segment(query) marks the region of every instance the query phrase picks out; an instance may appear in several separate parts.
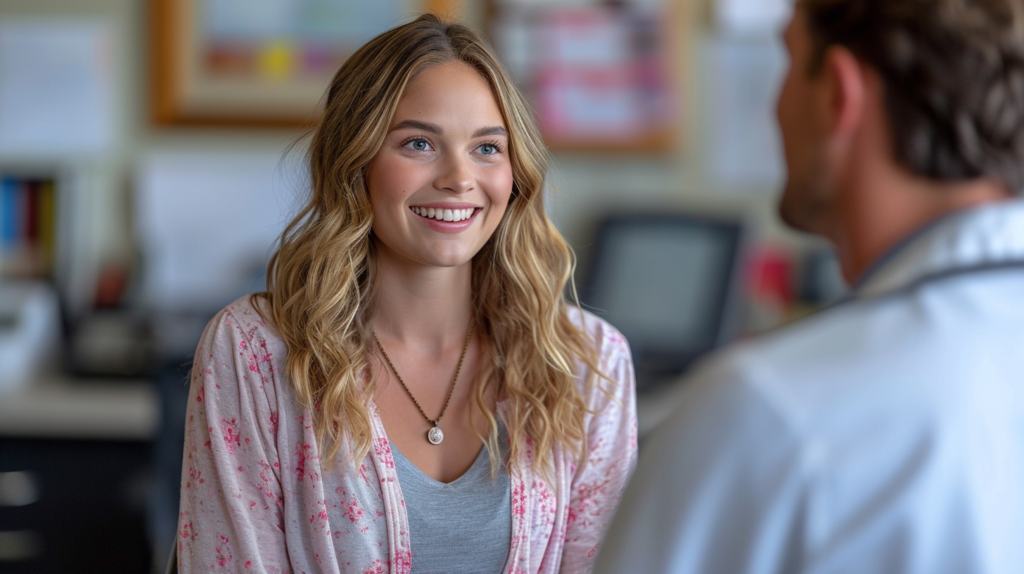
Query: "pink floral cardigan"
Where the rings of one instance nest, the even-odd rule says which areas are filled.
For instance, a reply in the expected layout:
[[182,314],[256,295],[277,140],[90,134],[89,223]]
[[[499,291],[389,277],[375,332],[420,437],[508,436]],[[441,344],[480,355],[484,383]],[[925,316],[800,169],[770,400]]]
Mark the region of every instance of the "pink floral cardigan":
[[[321,466],[309,411],[300,406],[283,374],[286,349],[282,339],[243,298],[226,308],[207,327],[195,356],[186,428],[178,535],[178,558],[181,572],[410,573],[413,564],[407,516],[389,442],[375,406],[370,407],[375,448],[354,468],[341,453],[329,467]],[[554,454],[552,483],[531,472],[529,447],[512,474],[512,537],[505,573],[589,573],[600,542],[636,460],[637,438],[633,369],[628,345],[620,333],[601,319],[571,309],[572,318],[585,329],[600,348],[600,367],[615,383],[609,395],[596,389],[584,396],[591,412],[586,418],[589,452],[588,463],[577,469],[572,459],[560,450]],[[579,380],[588,375],[584,367],[579,368]]]

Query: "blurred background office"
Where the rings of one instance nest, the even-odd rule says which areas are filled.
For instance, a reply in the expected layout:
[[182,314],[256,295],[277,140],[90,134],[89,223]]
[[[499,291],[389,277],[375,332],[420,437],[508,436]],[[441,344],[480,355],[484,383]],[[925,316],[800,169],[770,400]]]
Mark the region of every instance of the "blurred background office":
[[314,120],[318,103],[333,71],[358,44],[426,9],[453,16],[484,30],[532,103],[552,154],[550,213],[581,259],[576,277],[582,303],[620,327],[631,341],[637,366],[641,433],[658,423],[661,398],[693,361],[720,344],[788,321],[838,296],[844,288],[827,248],[781,229],[773,212],[783,167],[773,116],[775,93],[787,63],[777,33],[789,16],[787,0],[0,0],[0,572],[146,572],[162,564],[175,538],[183,421],[191,356],[205,322],[226,303],[264,286],[265,265],[276,237],[305,197],[302,146],[288,148]]

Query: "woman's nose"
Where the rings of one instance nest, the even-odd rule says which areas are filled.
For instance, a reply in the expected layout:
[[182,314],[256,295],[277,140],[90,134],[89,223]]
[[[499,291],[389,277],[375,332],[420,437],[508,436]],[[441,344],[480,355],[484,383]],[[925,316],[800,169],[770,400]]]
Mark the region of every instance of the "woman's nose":
[[455,156],[450,156],[444,160],[444,166],[441,172],[435,180],[433,185],[436,189],[448,191],[456,193],[464,193],[473,189],[474,185],[474,180],[467,164],[467,158]]

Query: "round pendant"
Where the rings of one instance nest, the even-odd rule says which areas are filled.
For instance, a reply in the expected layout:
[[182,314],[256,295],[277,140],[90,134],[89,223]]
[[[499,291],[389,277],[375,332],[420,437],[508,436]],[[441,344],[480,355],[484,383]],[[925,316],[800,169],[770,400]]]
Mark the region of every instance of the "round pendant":
[[437,445],[441,443],[444,437],[444,435],[440,428],[434,425],[427,433],[427,438],[430,443],[434,445]]

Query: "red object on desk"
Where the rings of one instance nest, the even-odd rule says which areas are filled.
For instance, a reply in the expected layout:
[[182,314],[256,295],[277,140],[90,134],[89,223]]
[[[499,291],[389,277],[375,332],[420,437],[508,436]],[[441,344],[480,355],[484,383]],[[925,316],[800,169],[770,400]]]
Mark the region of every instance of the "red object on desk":
[[793,263],[790,254],[781,248],[771,247],[762,247],[754,250],[750,256],[747,268],[747,277],[748,293],[751,298],[762,301],[767,300],[776,302],[788,306],[794,304]]

